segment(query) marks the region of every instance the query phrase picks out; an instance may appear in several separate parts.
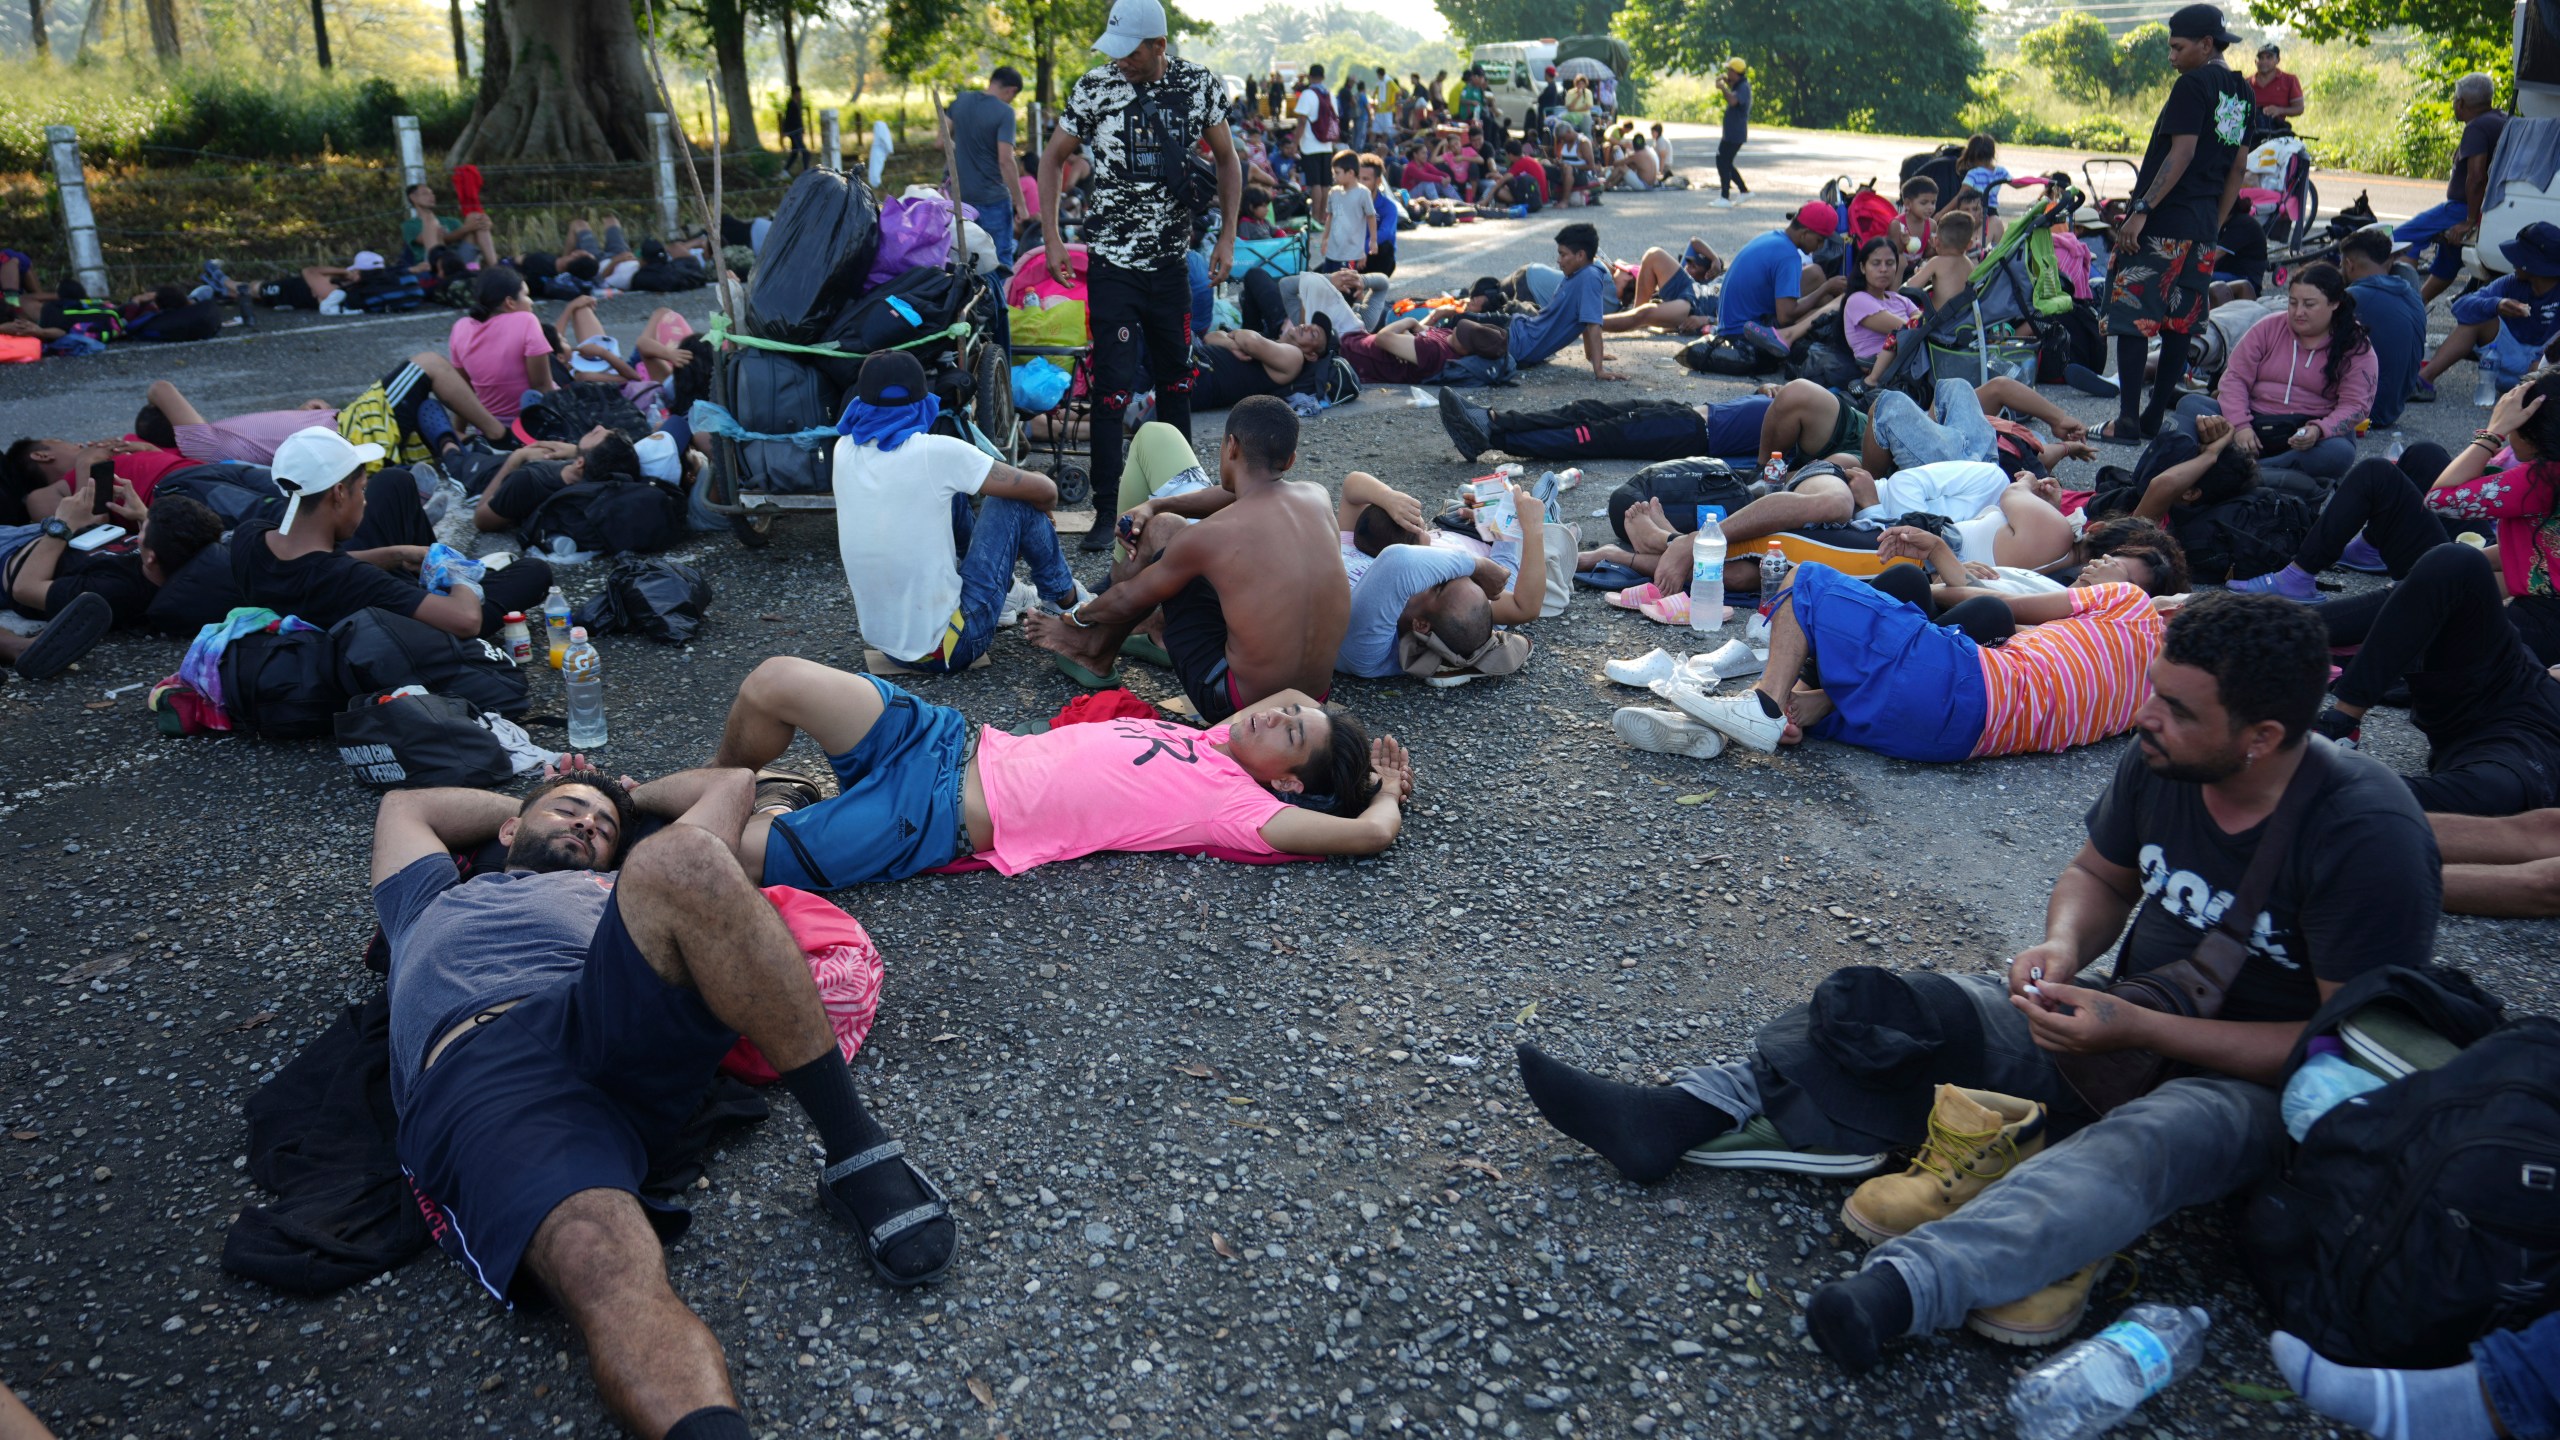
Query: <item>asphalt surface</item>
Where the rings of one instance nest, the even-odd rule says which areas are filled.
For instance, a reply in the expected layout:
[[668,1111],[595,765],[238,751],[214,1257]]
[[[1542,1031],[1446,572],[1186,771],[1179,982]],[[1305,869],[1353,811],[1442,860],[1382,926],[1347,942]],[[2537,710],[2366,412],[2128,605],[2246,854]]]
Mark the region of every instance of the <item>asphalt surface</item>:
[[[1335,698],[1412,747],[1422,785],[1398,846],[1376,862],[1252,868],[1156,857],[1089,858],[1024,876],[937,878],[840,894],[888,955],[886,1001],[857,1068],[867,1100],[958,1203],[963,1253],[947,1281],[923,1293],[889,1294],[812,1199],[812,1135],[789,1100],[713,1163],[673,1280],[721,1338],[759,1435],[1886,1436],[2007,1434],[2003,1394],[2028,1355],[1958,1333],[1901,1348],[1875,1377],[1848,1382],[1800,1336],[1805,1294],[1858,1260],[1834,1182],[1697,1171],[1637,1188],[1540,1123],[1521,1095],[1508,1048],[1519,1038],[1632,1081],[1745,1049],[1754,1030],[1844,962],[1983,970],[2029,942],[2118,747],[1930,768],[1831,746],[1694,763],[1619,747],[1603,660],[1687,640],[1586,596],[1534,629],[1539,651],[1523,675],[1453,691],[1345,680]],[[438,1256],[326,1301],[288,1299],[219,1272],[224,1229],[256,1192],[242,1174],[242,1101],[350,1002],[368,994],[366,856],[374,804],[325,745],[157,737],[131,688],[175,669],[177,643],[117,636],[61,681],[0,684],[0,811],[17,874],[0,915],[0,1219],[9,1247],[0,1371],[60,1433],[89,1436],[613,1434],[559,1316],[500,1309]],[[860,647],[828,522],[788,519],[762,551],[711,538],[689,547],[721,594],[694,645],[605,642],[613,769],[646,776],[704,760],[738,679],[773,653],[857,666]],[[0,373],[0,431],[81,436],[121,433],[151,376],[173,377],[210,413],[342,396],[444,333],[447,314],[340,321]],[[2330,1435],[2334,1427],[2250,1388],[2278,1385],[2224,1213],[2183,1214],[2136,1246],[2141,1297],[2205,1305],[2216,1323],[2202,1372],[2144,1408],[2131,1435]],[[1613,254],[1702,233],[1726,253],[1782,213],[1768,187],[1742,210],[1707,210],[1700,192],[1612,198],[1598,211],[1413,234],[1400,280],[1424,290],[1546,258],[1561,219],[1594,219]],[[1332,484],[1357,467],[1430,497],[1477,473],[1400,391],[1380,391],[1307,425],[1300,472]],[[2523,1007],[2548,1011],[2560,925],[2446,919],[2438,949]],[[983,722],[1035,726],[1074,692],[1010,634],[989,669],[915,685]],[[1743,386],[1689,376],[1665,339],[1617,340],[1631,383],[1605,386],[1564,358],[1528,375],[1500,406],[1602,394],[1734,397]],[[2403,428],[2457,443],[2479,420],[2461,370]],[[2377,712],[2366,735],[2386,762],[2414,769],[2424,750],[2398,713]],[[1568,508],[1587,513],[1633,465],[1601,462]],[[605,306],[618,331],[646,314],[628,297]],[[1132,668],[1142,693],[1178,694],[1163,673]],[[556,682],[536,672],[536,709],[557,709]]]

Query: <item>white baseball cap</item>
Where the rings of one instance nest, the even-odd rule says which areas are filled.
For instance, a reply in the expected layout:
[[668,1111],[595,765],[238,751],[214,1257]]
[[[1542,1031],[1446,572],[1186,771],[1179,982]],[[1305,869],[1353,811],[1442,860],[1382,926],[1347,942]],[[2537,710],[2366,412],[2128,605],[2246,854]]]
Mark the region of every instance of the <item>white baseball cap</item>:
[[1105,32],[1093,44],[1092,48],[1116,60],[1125,58],[1150,39],[1165,38],[1169,32],[1164,8],[1160,0],[1116,0],[1109,9]]
[[351,260],[347,269],[358,272],[385,269],[386,263],[383,256],[377,252],[368,250],[357,252]]
[[314,426],[292,433],[277,446],[270,469],[271,477],[289,499],[279,529],[290,530],[303,498],[323,493],[363,472],[364,465],[383,460],[385,453],[380,444],[353,444],[331,427]]

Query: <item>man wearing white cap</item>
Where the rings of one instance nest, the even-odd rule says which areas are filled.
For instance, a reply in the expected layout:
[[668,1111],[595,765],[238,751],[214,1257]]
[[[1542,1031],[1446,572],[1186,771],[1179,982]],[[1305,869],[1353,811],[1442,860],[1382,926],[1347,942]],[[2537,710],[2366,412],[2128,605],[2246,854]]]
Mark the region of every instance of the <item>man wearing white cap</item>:
[[381,473],[379,486],[368,483],[366,466],[383,458],[380,445],[351,443],[333,429],[316,427],[290,434],[277,448],[270,475],[288,500],[280,522],[254,518],[238,524],[231,543],[233,574],[243,604],[267,608],[325,629],[366,607],[412,617],[460,638],[499,634],[507,612],[537,609],[552,583],[549,566],[538,557],[525,556],[485,576],[485,596],[458,582],[447,594],[429,591],[416,578],[433,537],[409,470],[395,466]]
[[[1088,323],[1094,370],[1090,476],[1097,495],[1117,495],[1125,456],[1124,411],[1137,392],[1152,383],[1158,418],[1189,437],[1192,297],[1187,261],[1196,218],[1209,203],[1194,154],[1204,139],[1214,156],[1220,223],[1209,275],[1213,285],[1228,278],[1242,193],[1241,170],[1225,116],[1226,98],[1218,78],[1198,64],[1168,57],[1166,12],[1159,0],[1113,0],[1105,32],[1093,45],[1111,60],[1078,78],[1043,149],[1040,170],[1041,221],[1050,273],[1072,273],[1058,218],[1064,166],[1082,148],[1090,153],[1093,190],[1081,236],[1088,249]],[[1149,380],[1140,379],[1141,347]]]

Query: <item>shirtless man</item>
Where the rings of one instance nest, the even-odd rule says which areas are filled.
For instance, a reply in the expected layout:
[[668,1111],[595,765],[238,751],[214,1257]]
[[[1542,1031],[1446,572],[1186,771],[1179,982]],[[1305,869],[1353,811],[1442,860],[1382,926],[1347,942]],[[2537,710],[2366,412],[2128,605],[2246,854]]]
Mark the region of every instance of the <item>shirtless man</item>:
[[1106,676],[1131,632],[1160,606],[1164,613],[1164,646],[1200,718],[1214,723],[1284,689],[1329,695],[1334,662],[1348,623],[1349,599],[1329,497],[1322,486],[1284,478],[1297,459],[1298,419],[1285,403],[1263,395],[1238,402],[1229,414],[1219,456],[1220,485],[1236,499],[1196,523],[1171,514],[1150,515],[1135,536],[1136,554],[1116,563],[1108,591],[1061,615],[1026,614],[1026,638]]

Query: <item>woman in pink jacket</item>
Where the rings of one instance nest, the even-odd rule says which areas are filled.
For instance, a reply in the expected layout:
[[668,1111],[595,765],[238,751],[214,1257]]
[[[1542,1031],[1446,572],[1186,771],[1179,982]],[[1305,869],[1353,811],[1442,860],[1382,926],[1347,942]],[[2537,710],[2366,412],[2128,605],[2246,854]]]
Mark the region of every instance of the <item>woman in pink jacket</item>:
[[2367,415],[2377,387],[2377,359],[2340,270],[2321,262],[2298,271],[2289,282],[2286,313],[2261,320],[2243,336],[2222,373],[2216,391],[2219,411],[2235,428],[2233,447],[2256,458],[2261,469],[2289,469],[2326,480],[2342,476],[2355,459],[2356,427]]

